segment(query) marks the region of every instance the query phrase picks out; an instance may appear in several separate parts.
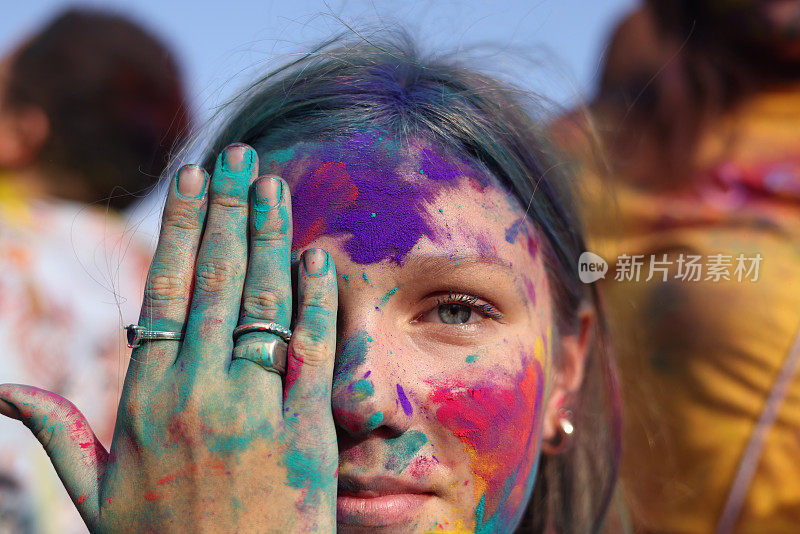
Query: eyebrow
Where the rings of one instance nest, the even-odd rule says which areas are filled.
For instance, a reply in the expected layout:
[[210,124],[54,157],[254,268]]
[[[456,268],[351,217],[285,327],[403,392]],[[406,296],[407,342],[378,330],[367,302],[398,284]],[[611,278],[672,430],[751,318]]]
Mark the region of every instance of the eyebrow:
[[457,254],[428,254],[424,255],[417,255],[410,259],[404,263],[404,267],[424,272],[426,276],[433,278],[444,275],[452,270],[456,263],[459,267],[480,264],[498,267],[510,272],[513,268],[511,263],[497,256],[491,255],[487,255],[467,254],[463,255]]

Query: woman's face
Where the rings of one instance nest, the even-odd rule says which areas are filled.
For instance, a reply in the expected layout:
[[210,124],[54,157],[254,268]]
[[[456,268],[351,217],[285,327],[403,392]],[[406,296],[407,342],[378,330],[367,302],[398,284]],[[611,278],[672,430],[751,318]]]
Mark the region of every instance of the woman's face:
[[492,529],[518,523],[534,484],[550,378],[553,312],[535,230],[514,198],[488,173],[422,141],[403,147],[384,134],[364,131],[343,141],[305,143],[261,154],[261,170],[281,175],[292,188],[295,252],[318,246],[331,252],[338,273],[339,307],[337,354],[332,407],[340,450],[338,524],[341,531],[372,530],[378,526],[400,530]]

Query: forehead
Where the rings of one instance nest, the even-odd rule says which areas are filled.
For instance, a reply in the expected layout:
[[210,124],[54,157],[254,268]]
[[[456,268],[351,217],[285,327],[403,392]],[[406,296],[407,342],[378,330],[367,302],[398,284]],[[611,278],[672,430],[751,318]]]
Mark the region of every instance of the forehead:
[[365,265],[387,260],[400,265],[411,251],[433,248],[458,250],[469,244],[471,254],[497,255],[508,245],[528,241],[527,248],[533,247],[533,229],[515,197],[485,168],[440,146],[421,140],[401,143],[384,132],[365,131],[334,141],[301,142],[285,148],[262,153],[260,171],[278,174],[286,180],[292,190],[294,249],[305,248],[321,237],[336,237],[353,262]]

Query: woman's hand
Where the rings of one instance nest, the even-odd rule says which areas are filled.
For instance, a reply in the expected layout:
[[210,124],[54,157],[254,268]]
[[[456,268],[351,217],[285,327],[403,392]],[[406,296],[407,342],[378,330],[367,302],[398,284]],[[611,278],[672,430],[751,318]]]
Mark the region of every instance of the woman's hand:
[[194,531],[203,528],[216,531],[334,531],[335,525],[338,454],[330,401],[335,344],[337,297],[335,268],[328,254],[316,248],[305,252],[298,268],[298,316],[290,345],[285,379],[253,362],[273,334],[249,332],[234,342],[231,335],[237,324],[272,321],[288,327],[292,313],[290,258],[292,223],[288,185],[273,176],[254,181],[258,167],[256,152],[244,145],[231,145],[219,157],[210,183],[198,166],[183,167],[169,190],[159,243],[149,272],[140,323],[145,329],[184,332],[184,341],[147,341],[133,351],[120,402],[112,445],[108,454],[73,404],[45,390],[19,385],[0,385],[0,411],[21,419],[43,445],[88,527],[94,531]]

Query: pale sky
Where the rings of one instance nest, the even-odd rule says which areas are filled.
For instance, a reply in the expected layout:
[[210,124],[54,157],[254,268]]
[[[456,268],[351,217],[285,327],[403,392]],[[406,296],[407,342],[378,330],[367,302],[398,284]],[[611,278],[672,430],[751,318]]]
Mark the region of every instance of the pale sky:
[[[409,0],[402,1],[364,0],[227,0],[223,2],[171,0],[108,0],[79,3],[110,8],[131,16],[147,26],[170,45],[183,65],[187,89],[193,99],[196,114],[201,120],[209,115],[211,109],[244,83],[266,60],[307,50],[312,44],[346,28],[385,27],[399,21],[430,50],[448,50],[486,44],[532,63],[520,77],[523,84],[566,106],[592,86],[608,33],[621,16],[636,4],[635,0]],[[8,50],[60,9],[76,3],[63,0],[8,1],[0,21],[0,50]]]
[[[492,52],[490,64],[498,73],[510,73],[514,82],[562,106],[568,107],[591,93],[609,33],[622,16],[637,4],[637,0],[316,0],[230,0],[214,2],[199,0],[108,0],[104,2],[82,2],[77,4],[109,8],[130,16],[149,28],[172,48],[183,70],[186,90],[191,100],[196,121],[202,123],[230,96],[264,70],[267,62],[280,62],[291,54],[307,51],[317,42],[348,29],[391,28],[398,22],[415,37],[425,50],[461,50],[482,45]],[[4,54],[60,10],[77,3],[64,0],[0,0],[6,5],[0,21],[0,50]],[[141,222],[140,232],[155,237],[160,211],[157,193],[137,209],[132,219]]]

